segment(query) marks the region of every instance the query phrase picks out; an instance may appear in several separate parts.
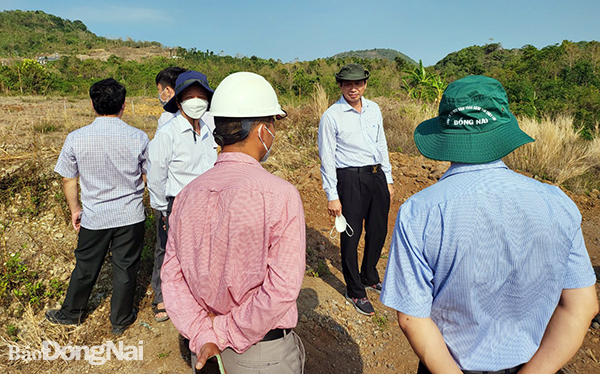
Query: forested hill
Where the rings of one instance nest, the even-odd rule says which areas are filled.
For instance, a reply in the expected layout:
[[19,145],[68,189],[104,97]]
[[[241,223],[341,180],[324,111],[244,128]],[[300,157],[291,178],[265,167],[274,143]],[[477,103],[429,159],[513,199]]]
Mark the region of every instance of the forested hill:
[[88,30],[84,23],[78,20],[74,21],[67,20],[41,11],[25,11],[16,10],[0,12],[0,57],[34,57],[41,54],[66,53],[82,53],[94,48],[104,48],[110,46],[127,46],[131,47],[150,46],[162,46],[157,42],[143,42],[116,40],[97,36]]
[[395,61],[398,57],[402,59],[411,65],[417,65],[416,61],[412,59],[404,54],[396,50],[391,49],[387,49],[375,48],[376,49],[364,50],[350,51],[336,54],[332,57],[336,59],[339,58],[356,57],[364,59],[386,59],[391,61]]
[[576,42],[564,41],[560,44],[552,45],[539,49],[529,44],[519,49],[504,49],[500,43],[469,47],[449,54],[435,65],[435,70],[449,81],[473,74],[487,75],[495,78],[502,82],[508,93],[512,108],[519,114],[535,117],[542,115],[555,115],[561,113],[569,113],[574,115],[578,123],[589,126],[600,122],[600,41],[588,41]]
[[[361,63],[372,73],[369,82],[369,95],[401,98],[407,95],[419,100],[434,102],[439,100],[448,83],[471,74],[481,74],[497,78],[506,88],[512,110],[515,114],[538,118],[563,114],[574,116],[576,127],[585,127],[583,135],[592,138],[595,127],[600,123],[600,43],[596,41],[582,42],[567,41],[539,49],[530,45],[515,49],[505,49],[498,43],[468,47],[449,54],[434,66],[425,67],[397,51],[389,49],[379,49],[345,52],[334,56],[308,61],[283,62],[254,56],[222,56],[203,49],[166,48],[156,42],[141,42],[99,37],[89,31],[81,21],[70,21],[39,11],[3,11],[0,15],[0,94],[39,94],[86,95],[90,84],[102,78],[111,76],[125,84],[130,95],[145,95],[155,90],[154,79],[156,74],[167,66],[177,65],[206,73],[211,84],[215,86],[232,71],[251,71],[262,75],[271,82],[281,97],[292,102],[310,99],[316,85],[322,86],[331,98],[340,94],[334,76],[342,65],[352,62]],[[34,57],[58,54],[56,59],[35,60]]]

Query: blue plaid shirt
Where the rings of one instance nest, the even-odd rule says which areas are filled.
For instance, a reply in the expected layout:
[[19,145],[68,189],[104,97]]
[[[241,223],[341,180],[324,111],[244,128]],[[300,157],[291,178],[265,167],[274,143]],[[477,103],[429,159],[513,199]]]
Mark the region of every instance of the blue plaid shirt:
[[68,134],[54,170],[65,178],[79,178],[82,208],[81,226],[87,229],[96,230],[125,226],[143,221],[145,217],[143,202],[144,183],[141,176],[146,173],[146,167],[149,138],[143,131],[130,126],[117,117],[97,117],[93,123]]
[[412,196],[401,207],[397,216],[381,297],[384,304],[406,314],[422,318],[431,317],[441,332],[454,359],[463,370],[492,371],[510,368],[529,361],[538,348],[547,325],[557,305],[563,289],[582,288],[594,285],[596,280],[581,231],[581,216],[575,204],[557,187],[541,183],[509,170],[501,160],[486,164],[453,164],[438,183]]
[[378,104],[361,97],[363,110],[359,113],[342,97],[330,107],[321,117],[318,134],[318,144],[321,163],[321,171],[324,189],[329,201],[339,199],[337,188],[337,179],[336,168],[357,167],[381,164],[388,184],[393,183],[382,116]]

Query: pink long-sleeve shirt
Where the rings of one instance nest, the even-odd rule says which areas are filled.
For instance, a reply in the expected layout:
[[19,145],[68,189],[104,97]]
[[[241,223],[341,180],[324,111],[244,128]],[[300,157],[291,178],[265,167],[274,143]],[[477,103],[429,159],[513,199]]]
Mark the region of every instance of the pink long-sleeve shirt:
[[[220,153],[214,167],[191,182],[177,195],[169,222],[169,235],[161,276],[165,307],[176,328],[190,340],[190,349],[197,353],[205,343],[213,342],[222,350],[229,347],[240,353],[261,340],[269,330],[277,328],[294,328],[298,317],[296,301],[300,290],[305,270],[305,222],[301,198],[293,185],[269,173],[254,159],[245,153]],[[208,313],[217,314],[212,323]]]

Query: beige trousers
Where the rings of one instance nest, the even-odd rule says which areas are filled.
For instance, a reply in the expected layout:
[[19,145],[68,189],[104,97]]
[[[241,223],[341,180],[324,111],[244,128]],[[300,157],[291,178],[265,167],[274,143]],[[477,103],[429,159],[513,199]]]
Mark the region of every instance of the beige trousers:
[[240,355],[230,348],[225,349],[221,354],[222,360],[227,374],[264,374],[268,373],[279,374],[301,374],[304,372],[305,352],[303,345],[298,335],[293,331],[279,339],[263,342],[259,342]]

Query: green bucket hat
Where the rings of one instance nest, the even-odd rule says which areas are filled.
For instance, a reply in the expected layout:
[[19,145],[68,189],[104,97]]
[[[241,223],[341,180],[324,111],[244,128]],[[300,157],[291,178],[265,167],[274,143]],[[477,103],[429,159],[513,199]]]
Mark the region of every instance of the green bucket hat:
[[514,115],[510,112],[506,93],[500,82],[492,78],[481,76],[469,76],[449,84],[440,101],[438,117],[423,122],[415,129],[414,138],[417,148],[425,157],[436,160],[464,163],[486,163],[500,159],[522,145],[535,141],[520,129]]
[[339,80],[353,81],[364,80],[368,79],[370,75],[369,71],[365,70],[360,64],[352,63],[343,66],[339,72],[335,74],[336,80],[341,81]]

